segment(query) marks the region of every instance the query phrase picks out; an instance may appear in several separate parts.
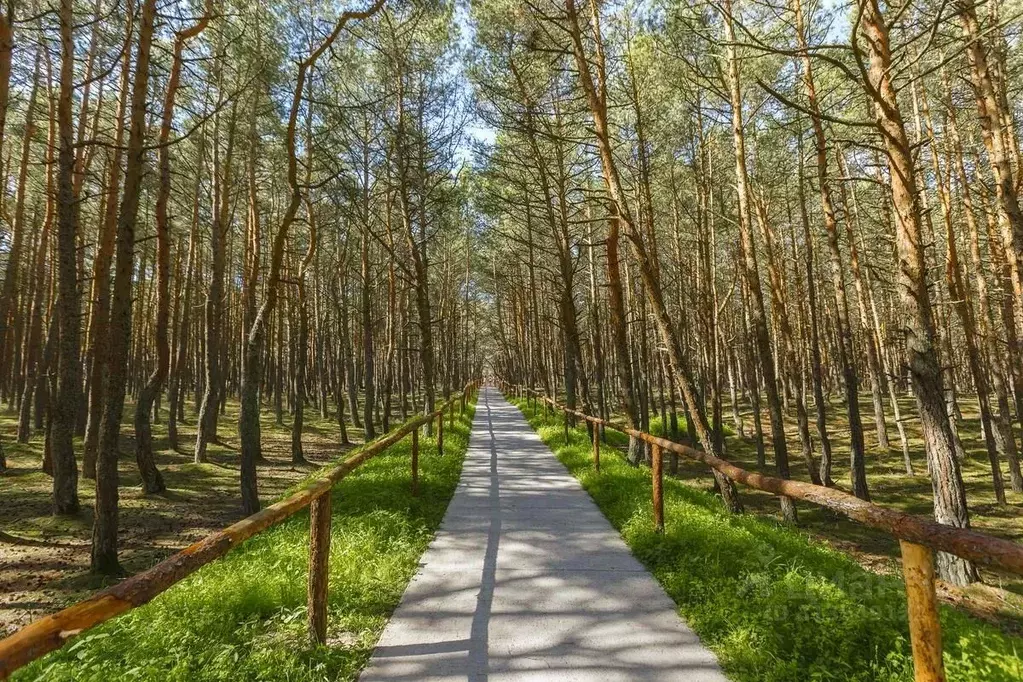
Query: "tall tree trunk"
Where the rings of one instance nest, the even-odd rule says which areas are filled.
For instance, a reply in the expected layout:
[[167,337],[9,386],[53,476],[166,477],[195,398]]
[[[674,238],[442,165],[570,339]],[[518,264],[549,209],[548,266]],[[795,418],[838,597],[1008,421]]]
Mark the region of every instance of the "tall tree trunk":
[[[45,389],[44,379],[46,358],[42,352],[44,311],[43,309],[46,285],[46,267],[47,257],[50,251],[50,237],[53,221],[53,211],[48,208],[39,236],[34,263],[34,282],[30,307],[30,317],[25,346],[24,374],[25,378],[19,412],[17,442],[27,443],[31,435],[31,414],[35,398]],[[48,175],[48,186],[52,190],[53,176],[52,170]],[[48,157],[52,157],[52,146],[47,153]]]
[[339,18],[332,32],[299,66],[288,121],[285,143],[288,160],[288,180],[290,195],[271,247],[270,262],[263,301],[246,336],[244,351],[245,355],[240,387],[241,406],[238,429],[241,445],[240,483],[243,513],[253,514],[260,509],[255,463],[261,458],[259,408],[259,392],[262,379],[261,361],[266,326],[276,305],[282,264],[288,234],[303,197],[298,178],[298,161],[296,151],[297,118],[302,104],[307,75],[318,59],[331,45],[351,19],[362,19],[372,15],[383,5],[384,0],[375,0],[374,4],[364,11],[345,11]]
[[[818,468],[814,460],[809,430],[809,423],[802,380],[798,372],[800,364],[796,347],[797,339],[792,327],[788,312],[788,305],[785,294],[785,282],[774,252],[775,239],[763,200],[755,200],[755,210],[764,245],[764,250],[768,267],[773,309],[778,319],[779,341],[783,349],[788,380],[795,397],[798,429],[803,457],[812,482],[819,485],[821,481]],[[865,474],[862,464],[853,468],[854,489],[860,484],[866,489]]]
[[[306,399],[306,367],[308,359],[309,324],[308,299],[306,288],[306,277],[308,269],[316,252],[317,242],[317,226],[313,203],[306,194],[304,198],[308,225],[308,247],[297,272],[297,279],[299,326],[297,336],[296,353],[295,406],[291,436],[292,464],[306,464],[302,442],[302,433],[304,422],[304,411]],[[312,160],[311,156],[312,144],[311,113],[307,118],[306,131],[307,167],[306,186],[311,185]]]
[[[1023,492],[1023,476],[1021,472],[1016,443],[1012,428],[1013,421],[1006,381],[1010,373],[992,321],[992,307],[988,292],[986,266],[981,257],[980,244],[980,232],[974,210],[972,195],[963,159],[963,150],[955,110],[949,106],[947,112],[946,126],[950,143],[946,147],[948,165],[954,168],[959,183],[963,204],[963,213],[969,231],[970,258],[973,269],[978,303],[978,333],[986,342],[988,359],[991,364],[991,380],[998,408],[995,436],[998,447],[1009,463],[1011,485],[1014,492]],[[947,72],[941,69],[946,101],[951,103],[951,98]],[[992,249],[991,270],[997,272],[997,245]],[[1009,344],[1009,363],[1013,363],[1015,344]]]
[[175,101],[181,73],[183,49],[187,41],[201,33],[209,22],[209,15],[205,14],[196,24],[175,34],[172,62],[163,105],[163,112],[159,136],[159,186],[156,204],[156,263],[157,275],[155,344],[156,348],[156,366],[137,398],[134,421],[136,436],[136,459],[145,492],[150,494],[164,492],[166,486],[154,460],[152,444],[151,415],[156,397],[161,390],[169,369],[170,351],[169,339],[170,217],[168,211],[171,188],[171,172],[169,138],[173,121]]
[[75,161],[72,109],[74,66],[74,17],[72,0],[61,0],[59,15],[61,46],[61,62],[57,108],[57,121],[59,130],[57,221],[57,312],[59,323],[58,368],[58,392],[51,408],[53,419],[51,444],[54,468],[53,485],[53,510],[55,514],[72,515],[80,511],[77,490],[78,473],[73,441],[81,388],[81,371],[79,362],[80,336],[77,253],[78,222],[73,184]]
[[[232,165],[237,115],[237,99],[231,108],[227,137],[227,143],[222,169],[220,164],[219,113],[214,124],[214,164],[213,171],[214,193],[213,219],[211,227],[211,243],[212,259],[205,310],[206,335],[205,340],[205,375],[204,390],[198,416],[194,461],[200,463],[207,461],[207,444],[217,441],[217,429],[222,387],[224,380],[224,367],[222,362],[224,314],[224,284],[227,254],[226,238],[230,227],[230,195],[232,184]],[[218,77],[223,87],[223,74]]]
[[832,453],[830,435],[828,429],[826,404],[823,391],[823,380],[819,325],[814,242],[810,228],[804,182],[805,178],[802,149],[802,136],[799,138],[799,183],[797,189],[802,230],[805,250],[807,291],[807,307],[809,312],[810,370],[815,409],[815,422],[822,455],[822,462],[817,478],[817,483],[823,483],[824,460],[832,462]]
[[998,447],[993,428],[988,376],[981,357],[973,308],[969,300],[969,292],[965,284],[958,255],[950,192],[938,160],[938,147],[933,128],[926,92],[922,88],[919,97],[925,132],[929,146],[935,186],[941,207],[943,222],[946,233],[946,258],[945,279],[952,305],[960,321],[966,345],[967,364],[976,390],[983,438],[991,467],[992,479],[996,499],[999,504],[1005,504],[1004,483],[1000,467]]
[[97,463],[96,498],[91,561],[92,570],[103,573],[114,573],[120,570],[117,557],[118,503],[118,463],[120,428],[127,381],[127,364],[131,341],[132,285],[135,235],[145,153],[144,144],[151,49],[156,12],[156,0],[143,0],[134,81],[131,93],[131,113],[126,158],[124,191],[118,216],[116,238],[116,262],[110,306],[110,320],[106,371],[104,375],[104,399]]
[[[930,297],[913,156],[891,77],[892,62],[887,24],[876,0],[862,0],[860,7],[863,15],[861,27],[868,57],[868,92],[886,148],[890,173],[890,189],[897,216],[896,243],[899,261],[898,276],[898,291],[905,313],[906,349],[912,387],[919,406],[924,440],[929,462],[934,499],[935,518],[938,522],[962,528],[970,527],[962,475],[955,454],[955,443],[945,406],[943,381],[935,343],[935,331]],[[939,553],[937,563],[940,577],[954,584],[963,585],[978,580],[977,571],[971,562],[945,553]]]
[[[845,286],[843,258],[840,250],[836,209],[828,172],[827,144],[820,112],[815,80],[808,50],[807,34],[800,0],[793,0],[793,10],[795,15],[797,36],[803,69],[803,84],[806,92],[814,134],[818,183],[830,256],[831,276],[835,299],[836,323],[839,341],[837,345],[839,365],[841,369],[846,398],[850,435],[850,462],[864,461],[864,443],[861,417],[859,412],[858,379],[854,359],[853,341]],[[831,457],[823,456],[821,463],[821,480],[826,485],[832,485],[831,468]],[[870,495],[865,489],[858,491],[858,495]]]
[[[202,188],[201,164],[197,170],[193,194],[192,213],[188,241],[188,251],[184,277],[184,293],[179,302],[184,312],[177,332],[175,365],[170,377],[168,392],[169,396],[168,440],[169,447],[176,450],[178,446],[177,424],[183,404],[182,388],[182,378],[188,358],[189,338],[191,329],[192,295],[198,258],[198,238],[200,203]],[[198,157],[202,158],[205,148],[205,128],[200,129],[198,145],[199,152]]]
[[[604,181],[618,218],[625,224],[632,250],[639,264],[645,294],[653,309],[657,328],[663,343],[667,346],[675,380],[687,406],[694,417],[696,430],[701,443],[707,451],[720,455],[715,449],[713,438],[701,404],[697,400],[693,382],[680,345],[670,320],[659,283],[656,279],[641,235],[630,211],[611,146],[607,118],[604,62],[595,2],[590,4],[596,43],[598,50],[596,61],[600,85],[599,91],[595,84],[583,43],[577,12],[574,0],[565,0],[569,31],[578,75],[593,117]],[[726,507],[733,513],[741,513],[742,507],[733,481],[716,470],[712,470]]]
[[1012,145],[1009,139],[1009,131],[1005,128],[998,94],[996,90],[987,48],[976,13],[974,0],[964,0],[958,4],[960,21],[962,25],[983,141],[988,153],[988,160],[993,173],[997,198],[1002,217],[1002,240],[1011,279],[1011,289],[1017,330],[1023,327],[1023,265],[1019,262],[1023,254],[1023,210],[1020,206],[1011,160]]
[[[886,383],[882,367],[881,357],[880,338],[874,332],[868,309],[873,293],[868,279],[861,267],[860,256],[854,227],[861,240],[863,232],[860,222],[860,216],[855,185],[851,183],[848,198],[845,183],[839,185],[842,203],[847,209],[847,217],[843,220],[849,251],[850,264],[856,295],[861,333],[867,353],[867,365],[871,380],[871,394],[875,418],[875,425],[879,450],[886,451],[890,448],[883,402],[883,393]],[[837,168],[844,178],[849,176],[843,151],[839,146],[836,150]]]
[[107,342],[110,320],[110,270],[113,262],[118,224],[119,194],[126,113],[128,109],[130,96],[129,77],[131,70],[131,46],[134,29],[134,12],[128,12],[126,17],[121,68],[119,79],[120,93],[115,118],[114,145],[107,171],[105,186],[105,205],[93,267],[89,338],[90,373],[86,428],[83,451],[83,472],[86,478],[95,478],[105,391],[104,384],[109,350]]
[[[19,297],[19,273],[22,257],[23,242],[25,238],[25,213],[27,202],[28,178],[33,138],[36,132],[35,112],[41,75],[41,50],[37,50],[34,61],[32,86],[30,90],[24,121],[24,130],[21,148],[21,156],[16,189],[16,200],[11,230],[9,250],[7,254],[7,265],[0,294],[0,365],[10,369],[11,377],[7,375],[7,369],[0,371],[0,387],[6,386],[9,379],[13,388],[17,369],[14,361],[16,338],[14,331],[15,322],[11,313],[17,311],[17,306],[10,310]],[[3,60],[11,57],[3,54],[5,37],[4,19],[0,18],[0,79],[5,78],[3,71],[6,67],[8,80],[10,65],[4,66]],[[6,98],[4,83],[0,81],[0,98]],[[6,118],[6,109],[0,116]]]
[[373,413],[375,402],[375,384],[374,347],[371,299],[371,268],[369,260],[368,186],[365,190],[364,206],[367,212],[361,242],[361,321],[363,354],[364,366],[363,377],[365,389],[364,408],[365,440],[369,441],[376,437]]
[[[778,475],[786,479],[790,477],[787,446],[783,413],[775,371],[775,363],[770,340],[756,254],[756,248],[750,223],[751,205],[746,164],[746,155],[741,93],[735,43],[731,0],[725,0],[723,7],[725,30],[728,43],[726,50],[726,67],[732,114],[732,130],[735,158],[738,207],[738,219],[742,257],[742,270],[752,303],[750,310],[753,335],[762,374],[771,423],[773,447]],[[790,499],[782,497],[781,502],[783,517],[793,524],[797,519],[794,503]]]
[[[0,290],[0,365],[11,368],[9,377],[6,369],[0,372],[0,389],[6,386],[9,379],[12,392],[16,389],[15,377],[17,373],[14,360],[17,339],[13,329],[14,321],[11,317],[11,307],[18,299],[18,273],[21,263],[21,250],[25,236],[25,213],[28,196],[29,165],[32,154],[32,140],[36,133],[36,102],[38,98],[42,50],[36,50],[35,66],[33,67],[32,88],[29,92],[29,103],[25,113],[25,132],[21,140],[21,160],[17,175],[16,197],[14,204],[14,218],[11,224],[10,245],[7,254],[7,268],[4,272],[3,286]],[[44,240],[41,253],[46,254],[46,244]],[[28,346],[29,353],[35,353],[37,349]],[[0,42],[2,39],[2,24],[0,24]],[[0,55],[0,73],[3,68]],[[48,172],[47,185],[51,182]],[[37,281],[37,288],[43,282]],[[17,310],[16,304],[13,313]]]

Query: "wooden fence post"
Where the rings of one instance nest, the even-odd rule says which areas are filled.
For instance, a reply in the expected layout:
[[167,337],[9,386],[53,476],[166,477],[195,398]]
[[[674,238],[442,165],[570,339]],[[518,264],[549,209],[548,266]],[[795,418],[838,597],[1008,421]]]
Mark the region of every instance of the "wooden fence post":
[[599,428],[594,423],[592,431],[592,442],[594,465],[595,471],[599,473],[600,469],[600,447]]
[[412,496],[418,496],[418,471],[419,449],[419,430],[416,428],[411,431],[411,470],[412,474],[411,491]]
[[454,428],[454,421],[455,405],[453,399],[449,404],[449,428],[452,429]]
[[437,414],[437,427],[438,431],[437,436],[437,442],[438,454],[443,455],[444,453],[444,442],[443,438],[444,434],[443,411]]
[[310,534],[307,600],[308,628],[311,639],[316,643],[321,645],[326,643],[328,580],[329,557],[331,528],[331,493],[329,489],[321,495],[313,500],[310,506]]
[[661,446],[656,443],[652,445],[652,487],[653,509],[655,528],[655,532],[660,533],[664,533],[663,489],[663,454]]
[[914,678],[916,682],[945,682],[942,653],[941,628],[938,613],[933,552],[930,548],[903,540],[899,540],[903,561],[903,571],[907,596],[907,605],[914,664]]

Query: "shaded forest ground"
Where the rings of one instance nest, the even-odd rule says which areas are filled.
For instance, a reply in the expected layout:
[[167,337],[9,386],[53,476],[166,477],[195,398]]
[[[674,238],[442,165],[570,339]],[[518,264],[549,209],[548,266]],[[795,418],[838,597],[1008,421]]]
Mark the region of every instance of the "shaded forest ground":
[[[110,583],[89,573],[95,482],[79,476],[79,494],[82,510],[77,518],[54,517],[51,513],[52,479],[40,470],[44,439],[42,433],[35,434],[28,444],[16,443],[17,414],[0,410],[0,441],[8,458],[9,473],[0,477],[0,586],[0,638],[42,616],[78,600]],[[219,442],[208,445],[208,463],[194,464],[195,414],[190,412],[179,426],[179,450],[168,449],[165,413],[153,429],[155,457],[169,490],[163,495],[144,495],[134,459],[134,438],[130,422],[135,405],[126,404],[120,458],[120,540],[122,566],[129,575],[146,569],[189,544],[241,518],[237,432],[238,403],[229,401],[219,421]],[[303,443],[308,466],[295,466],[291,463],[289,418],[279,426],[270,412],[264,413],[262,422],[265,462],[258,467],[260,497],[265,502],[276,498],[318,466],[336,458],[342,452],[335,420],[320,420],[317,409],[307,407]],[[362,442],[362,430],[348,426],[349,437],[355,442]],[[75,443],[80,456],[81,441]]]
[[[899,399],[916,475],[906,475],[898,432],[892,416],[888,413],[888,434],[892,449],[885,453],[878,449],[869,392],[861,403],[867,452],[867,478],[873,503],[926,517],[933,514],[933,501],[915,405],[911,398]],[[980,435],[979,418],[975,398],[959,397],[963,418],[958,427],[968,459],[961,463],[973,529],[1017,542],[1023,541],[1023,494],[1013,493],[1008,486],[1008,466],[1002,461],[1008,504],[1000,507],[995,500],[987,456]],[[829,510],[798,502],[800,529],[813,537],[850,555],[862,566],[875,573],[889,575],[900,573],[898,540],[887,534],[867,527]],[[981,570],[984,582],[962,590],[939,582],[941,599],[1016,635],[1023,635],[1023,577]],[[768,415],[764,410],[763,421],[767,465],[761,469],[756,462],[756,449],[752,438],[743,439],[734,433],[727,403],[725,409],[727,459],[741,467],[775,476]],[[833,478],[838,488],[851,493],[849,470],[849,431],[844,406],[836,401],[829,405],[829,433],[833,449]],[[739,485],[739,492],[747,511],[781,520],[777,497]],[[786,417],[791,477],[810,481],[800,449],[794,411]],[[679,457],[678,477],[686,483],[710,492],[714,481],[705,465]],[[745,405],[740,412],[748,437],[753,433],[752,409]],[[663,435],[660,416],[654,417],[651,405],[651,432]],[[816,457],[819,462],[819,449],[814,424],[810,422]],[[679,427],[684,439],[686,423],[679,408]],[[616,421],[624,424],[624,415],[618,415]]]

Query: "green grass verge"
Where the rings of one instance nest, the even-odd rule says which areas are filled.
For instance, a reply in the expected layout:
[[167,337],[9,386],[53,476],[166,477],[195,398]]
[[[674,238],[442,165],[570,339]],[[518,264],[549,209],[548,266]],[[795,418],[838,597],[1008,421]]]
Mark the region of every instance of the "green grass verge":
[[[567,444],[561,420],[515,401],[548,446],[584,486],[636,555],[651,571],[678,606],[678,611],[707,645],[715,651],[730,679],[754,682],[806,680],[913,680],[904,588],[898,577],[872,574],[844,554],[809,538],[805,533],[761,516],[727,514],[717,497],[673,478],[664,480],[666,531],[662,536],[653,532],[649,469],[632,467],[621,457],[604,452],[599,475],[593,470],[591,449],[584,430],[571,430]],[[940,608],[948,680],[1023,681],[1023,641],[951,608]]]
[[92,630],[15,674],[14,680],[72,681],[151,680],[158,681],[267,680],[309,681],[354,679],[368,660],[373,647],[417,567],[419,559],[439,525],[458,480],[475,409],[470,407],[450,430],[445,423],[445,456],[437,456],[435,439],[421,437],[419,497],[410,496],[410,441],[408,437],[340,482],[333,490],[329,596],[328,645],[311,647],[306,636],[306,577],[308,562],[308,513],[301,513],[246,542],[219,561],[210,564],[146,605]]

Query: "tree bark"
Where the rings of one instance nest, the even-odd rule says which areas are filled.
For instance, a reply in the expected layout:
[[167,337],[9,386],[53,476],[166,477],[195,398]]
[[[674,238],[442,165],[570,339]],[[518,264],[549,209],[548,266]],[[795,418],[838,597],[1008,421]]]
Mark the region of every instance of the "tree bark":
[[89,338],[90,373],[86,428],[83,452],[83,471],[86,478],[95,478],[105,392],[104,383],[109,351],[107,340],[110,324],[110,271],[113,261],[117,231],[125,119],[130,97],[129,77],[131,70],[131,46],[134,29],[134,12],[129,12],[126,19],[121,70],[119,77],[120,96],[115,117],[114,147],[108,167],[105,185],[105,211],[103,215],[93,267]]
[[51,444],[54,468],[53,483],[53,512],[59,515],[76,515],[79,510],[77,487],[78,473],[73,441],[81,388],[81,371],[79,362],[80,336],[77,247],[78,225],[75,194],[73,189],[75,161],[72,109],[74,66],[74,17],[72,0],[61,0],[59,10],[61,49],[61,62],[57,108],[57,121],[59,136],[57,198],[57,313],[59,322],[58,365],[58,391],[51,409],[53,418]]
[[[898,291],[905,313],[906,349],[912,387],[918,402],[934,497],[935,517],[938,522],[962,528],[970,527],[962,475],[955,454],[955,443],[945,406],[943,381],[935,343],[935,331],[930,298],[913,157],[891,77],[892,63],[887,24],[876,0],[860,0],[861,28],[868,58],[868,80],[865,84],[887,152],[890,175],[890,190],[897,217],[896,244],[899,262]],[[937,559],[939,575],[945,580],[957,585],[964,585],[978,580],[976,569],[971,562],[941,552]]]
[[195,463],[207,462],[207,444],[217,441],[217,428],[224,368],[221,360],[223,351],[224,301],[225,296],[224,287],[227,253],[226,237],[230,227],[230,195],[232,183],[232,166],[237,114],[237,99],[232,106],[228,125],[227,142],[222,169],[220,165],[219,114],[214,124],[214,164],[213,171],[214,193],[213,219],[211,227],[211,245],[212,257],[205,311],[206,334],[205,343],[205,378],[203,394],[197,421],[197,430],[194,458]]
[[[702,445],[709,452],[715,452],[713,438],[702,407],[696,399],[696,395],[686,362],[666,309],[660,285],[653,273],[643,239],[636,226],[629,208],[612,150],[607,122],[605,84],[602,50],[595,3],[591,2],[591,10],[598,53],[597,62],[601,86],[598,92],[590,68],[590,62],[584,49],[577,12],[574,0],[565,0],[569,31],[578,74],[593,117],[605,186],[620,219],[625,223],[632,250],[639,264],[644,291],[654,311],[656,326],[664,344],[668,347],[669,357],[679,390],[696,421],[695,426]],[[734,483],[727,477],[715,470],[714,475],[726,506],[732,513],[741,513],[742,509]]]
[[127,381],[127,365],[131,339],[132,300],[131,288],[134,265],[134,245],[145,152],[144,144],[151,50],[156,12],[156,0],[144,0],[141,13],[134,82],[131,91],[131,113],[126,158],[124,190],[118,215],[116,238],[116,264],[111,298],[107,364],[104,380],[104,404],[101,424],[97,465],[95,520],[93,531],[91,566],[94,571],[104,573],[120,572],[117,556],[118,502],[118,463],[120,428]]
[[151,494],[164,492],[167,488],[154,460],[152,443],[151,414],[156,397],[161,391],[169,369],[170,354],[169,333],[170,293],[169,289],[170,269],[170,218],[168,210],[171,188],[171,169],[169,140],[173,120],[175,101],[181,73],[183,50],[187,41],[201,33],[209,22],[208,12],[197,23],[175,34],[171,69],[165,94],[159,138],[159,188],[156,202],[157,274],[155,345],[156,349],[156,366],[137,397],[134,421],[136,437],[136,459],[145,492]]
[[[790,478],[786,437],[782,406],[775,371],[775,362],[770,340],[756,254],[756,248],[750,223],[751,210],[748,180],[741,94],[736,53],[731,0],[725,0],[723,6],[725,30],[728,43],[726,50],[726,72],[732,112],[732,131],[735,156],[738,215],[742,261],[742,269],[752,304],[750,309],[753,337],[760,364],[771,423],[772,439],[776,466],[779,476],[786,479]],[[797,519],[795,507],[791,500],[780,497],[783,517],[790,523],[795,523]]]
[[[803,83],[810,111],[815,144],[818,186],[822,206],[830,258],[832,287],[834,291],[837,333],[839,337],[838,349],[838,364],[841,370],[844,384],[850,433],[850,461],[864,461],[864,445],[858,395],[858,378],[854,362],[853,338],[849,317],[849,308],[845,287],[843,259],[840,249],[835,204],[828,172],[827,144],[820,112],[815,80],[809,55],[806,30],[800,0],[793,0],[797,37],[803,69]],[[824,455],[821,462],[821,479],[824,485],[833,485],[831,474],[831,456]]]
[[297,119],[302,102],[307,75],[318,59],[333,43],[350,20],[367,18],[380,9],[385,0],[375,0],[374,4],[364,11],[346,11],[340,16],[332,32],[299,66],[289,116],[285,143],[288,161],[287,173],[290,195],[272,244],[268,274],[263,301],[246,336],[244,350],[245,354],[240,386],[241,402],[238,430],[241,443],[240,482],[243,514],[252,514],[260,509],[256,473],[256,463],[261,457],[259,409],[259,391],[262,378],[261,360],[266,326],[276,304],[286,241],[303,197],[298,178],[298,161],[296,151],[296,137]]

